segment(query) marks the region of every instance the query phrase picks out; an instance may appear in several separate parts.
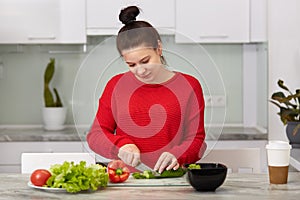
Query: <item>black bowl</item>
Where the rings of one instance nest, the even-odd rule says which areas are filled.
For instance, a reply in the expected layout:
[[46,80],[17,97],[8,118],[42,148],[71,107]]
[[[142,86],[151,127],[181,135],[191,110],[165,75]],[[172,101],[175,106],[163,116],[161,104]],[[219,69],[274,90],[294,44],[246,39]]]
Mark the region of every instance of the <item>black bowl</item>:
[[193,187],[198,191],[215,191],[218,187],[222,185],[226,177],[227,173],[227,168],[225,165],[218,163],[195,163],[200,165],[201,169],[188,169],[189,164],[185,165],[187,169],[187,178],[192,187]]

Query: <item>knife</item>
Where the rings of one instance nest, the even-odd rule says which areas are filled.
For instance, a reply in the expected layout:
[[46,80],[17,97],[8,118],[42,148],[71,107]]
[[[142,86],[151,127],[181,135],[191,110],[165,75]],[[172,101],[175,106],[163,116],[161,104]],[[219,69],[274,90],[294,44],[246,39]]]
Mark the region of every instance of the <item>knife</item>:
[[143,172],[144,171],[151,171],[154,176],[160,176],[160,173],[157,172],[153,170],[153,169],[146,165],[141,162],[135,167],[135,168]]

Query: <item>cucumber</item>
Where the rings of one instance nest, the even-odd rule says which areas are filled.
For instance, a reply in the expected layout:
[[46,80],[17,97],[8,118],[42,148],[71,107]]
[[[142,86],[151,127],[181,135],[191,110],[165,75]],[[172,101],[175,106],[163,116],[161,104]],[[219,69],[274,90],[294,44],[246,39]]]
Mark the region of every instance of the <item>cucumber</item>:
[[161,173],[160,176],[155,176],[152,172],[147,170],[143,172],[136,172],[131,175],[136,179],[147,179],[164,178],[170,178],[179,177],[183,176],[186,172],[186,170],[180,167],[176,170],[166,170]]

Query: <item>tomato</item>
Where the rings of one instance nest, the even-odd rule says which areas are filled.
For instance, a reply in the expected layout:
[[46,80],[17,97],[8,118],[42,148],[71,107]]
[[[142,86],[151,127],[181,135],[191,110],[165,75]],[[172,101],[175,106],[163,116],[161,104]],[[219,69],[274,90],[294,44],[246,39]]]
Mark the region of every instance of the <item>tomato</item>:
[[36,186],[41,186],[46,185],[47,180],[51,177],[51,174],[48,170],[44,169],[38,169],[34,171],[31,175],[30,179],[32,184]]
[[119,160],[114,160],[109,163],[108,164],[107,168],[109,176],[110,182],[115,183],[119,183],[123,182],[127,180],[130,174],[130,173],[129,169],[128,169],[123,161]]

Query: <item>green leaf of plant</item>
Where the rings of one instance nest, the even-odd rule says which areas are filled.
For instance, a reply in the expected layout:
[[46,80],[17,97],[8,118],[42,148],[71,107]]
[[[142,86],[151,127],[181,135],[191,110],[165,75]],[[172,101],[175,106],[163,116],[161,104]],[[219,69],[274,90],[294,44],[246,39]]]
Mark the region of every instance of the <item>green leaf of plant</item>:
[[[280,112],[281,117],[287,121],[285,122],[289,121],[297,121],[297,117],[299,114],[299,110],[297,109],[288,109],[284,108],[286,109],[281,109]],[[287,123],[283,123],[285,124]]]
[[47,67],[44,74],[44,80],[45,84],[49,84],[51,80],[53,77],[55,70],[55,60],[54,58],[50,58],[50,61],[47,65]]
[[271,100],[269,101],[278,107],[281,108],[283,107],[281,106],[279,106],[281,105],[276,102]]
[[278,83],[279,87],[285,90],[290,92],[290,90],[284,85],[284,81],[283,81],[279,79],[277,83]]
[[[297,96],[298,104],[300,106],[300,89],[298,89],[295,91]],[[300,109],[300,107],[298,108]]]
[[63,105],[61,101],[60,97],[56,88],[54,88],[54,90],[56,98],[55,106],[58,107],[63,107]]
[[48,86],[49,85],[45,85],[44,92],[44,99],[45,107],[54,107],[55,105],[54,106],[54,101],[53,96]]
[[53,77],[55,70],[55,60],[54,58],[50,58],[50,62],[47,65],[44,75],[44,99],[45,107],[55,107],[55,105],[53,95],[50,89],[50,82]]
[[[300,121],[300,89],[297,89],[295,94],[292,94],[288,87],[283,84],[285,83],[281,80],[278,80],[277,84],[278,82],[279,87],[289,92],[291,94],[287,96],[282,92],[276,92],[272,94],[270,102],[277,106],[280,110],[280,111],[281,112],[277,113],[280,117],[280,118],[284,125],[286,125],[288,121]],[[283,103],[286,107],[281,106]],[[295,103],[291,103],[292,99]]]
[[278,101],[279,103],[283,103],[288,107],[290,106],[294,108],[297,108],[297,105],[291,103],[290,101],[294,98],[296,97],[294,95],[290,95],[286,97],[284,94],[285,93],[279,92],[275,92],[277,93],[273,93],[271,97],[274,100]]

